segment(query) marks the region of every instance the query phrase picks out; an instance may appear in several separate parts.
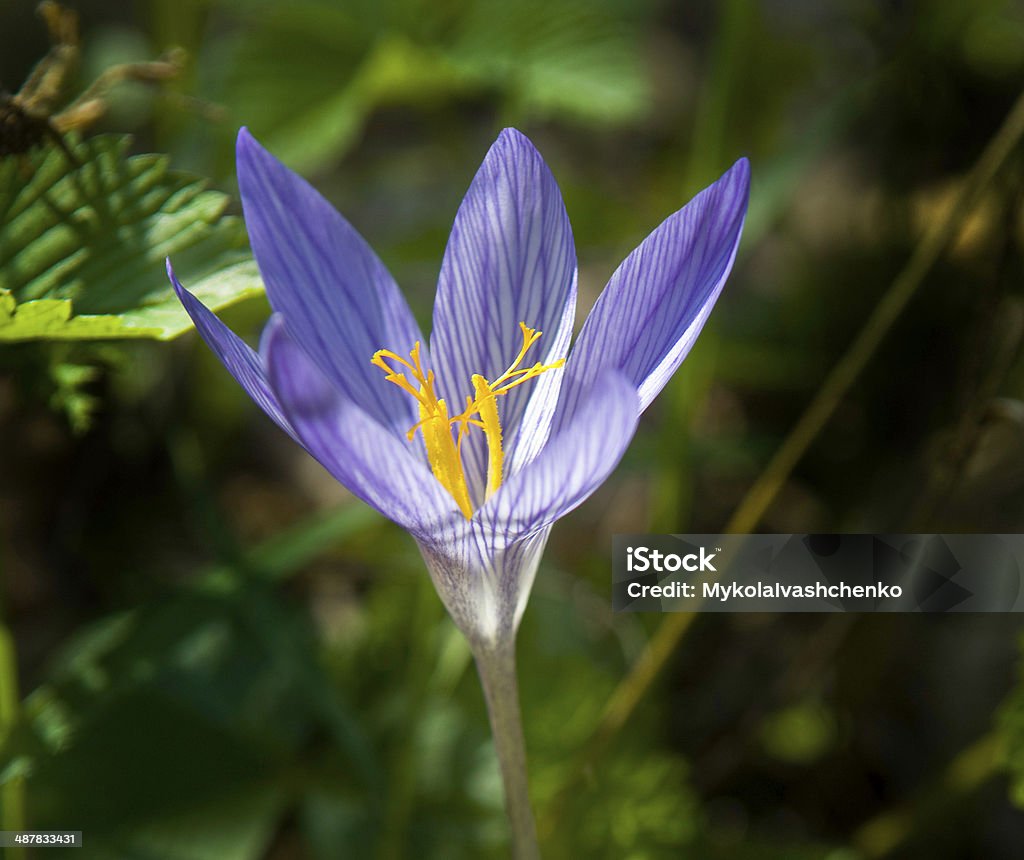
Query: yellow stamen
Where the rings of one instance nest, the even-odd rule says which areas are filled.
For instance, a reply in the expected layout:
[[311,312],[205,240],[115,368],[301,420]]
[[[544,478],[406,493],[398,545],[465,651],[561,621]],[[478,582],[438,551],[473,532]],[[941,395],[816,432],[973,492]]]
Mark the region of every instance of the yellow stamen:
[[[473,510],[460,458],[450,431],[450,421],[445,400],[436,398],[433,372],[424,373],[420,360],[420,342],[416,341],[410,353],[410,360],[406,360],[390,350],[379,350],[373,355],[371,362],[386,373],[386,380],[393,383],[416,399],[419,405],[420,420],[409,430],[408,437],[411,442],[417,430],[422,432],[430,466],[436,478],[455,500],[468,520],[472,517]],[[418,388],[412,384],[404,373],[395,370],[387,361],[393,362],[409,371]]]
[[[493,382],[478,374],[471,376],[474,396],[467,396],[465,411],[450,417],[445,400],[436,398],[434,371],[424,372],[420,358],[420,342],[415,342],[408,360],[389,350],[378,350],[371,359],[372,364],[384,371],[386,380],[396,385],[415,399],[419,406],[420,420],[409,429],[408,437],[411,442],[418,430],[422,433],[429,463],[436,478],[454,498],[466,518],[471,519],[473,511],[461,458],[462,441],[473,426],[483,430],[488,448],[488,472],[485,498],[490,498],[502,484],[504,455],[502,444],[502,431],[496,398],[517,386],[565,363],[563,358],[545,366],[539,363],[527,368],[519,368],[531,346],[539,339],[542,333],[520,322],[524,344],[510,366]],[[451,425],[458,425],[457,438],[452,438]]]
[[497,405],[497,393],[490,383],[481,375],[473,375],[472,382],[474,386],[475,400],[471,407],[479,414],[488,447],[488,467],[485,499],[491,497],[502,484],[504,455],[502,445],[502,434]]
[[421,416],[420,429],[423,435],[428,457],[433,473],[438,480],[453,497],[467,519],[471,519],[473,510],[460,457],[450,431],[450,422],[445,402],[442,398],[436,402],[437,409],[429,415],[425,415],[426,409],[422,404],[420,411]]

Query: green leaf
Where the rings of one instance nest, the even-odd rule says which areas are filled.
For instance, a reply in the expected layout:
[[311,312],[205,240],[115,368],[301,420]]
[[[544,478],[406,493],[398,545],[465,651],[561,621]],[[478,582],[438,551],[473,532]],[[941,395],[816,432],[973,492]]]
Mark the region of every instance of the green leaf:
[[528,115],[540,117],[567,116],[597,125],[630,123],[641,119],[651,109],[651,93],[644,69],[635,19],[636,10],[615,2],[581,2],[574,0],[527,0],[512,5],[499,0],[486,0],[472,5],[464,29],[451,51],[452,60],[472,79],[503,89],[518,108]]
[[48,147],[22,159],[10,157],[0,163],[0,342],[35,339],[172,338],[191,328],[190,320],[171,290],[164,269],[164,257],[171,256],[181,280],[214,310],[262,292],[258,271],[248,252],[245,228],[239,217],[225,215],[229,197],[207,188],[204,180],[169,168],[169,158],[154,153],[127,157],[129,138],[121,136],[99,136],[74,145],[76,165],[58,147]]
[[11,738],[0,749],[0,780],[22,774],[34,824],[45,829],[72,819],[86,832],[90,856],[150,860],[254,860],[265,855],[288,807],[322,776],[359,801],[362,817],[370,821],[380,793],[381,770],[364,728],[323,669],[319,647],[305,612],[257,583],[224,596],[161,592],[145,605],[95,622],[76,635],[52,666],[45,683],[27,697]]
[[86,391],[85,387],[96,380],[101,374],[99,368],[90,365],[59,361],[51,366],[50,373],[56,389],[50,399],[50,403],[53,408],[64,411],[74,432],[83,433],[89,429],[92,423],[93,414],[99,404],[99,399]]
[[591,125],[635,123],[651,111],[652,99],[641,46],[639,21],[651,4],[622,0],[530,0],[512,4],[499,0],[441,4],[417,0],[354,0],[341,8],[331,0],[297,0],[284,6],[251,0],[234,0],[248,24],[234,51],[233,69],[217,99],[246,120],[250,128],[287,164],[305,172],[316,170],[353,147],[373,111],[385,105],[435,106],[470,96],[495,95],[509,108],[525,118],[567,117]]
[[[317,85],[313,81],[323,68],[336,61],[327,56],[315,60],[313,48],[307,46],[305,63],[318,62],[317,70],[310,72],[310,81],[302,96],[284,96],[276,106],[267,104],[267,91],[258,84],[260,78],[249,82],[242,91],[251,109],[239,108],[246,116],[273,113],[265,137],[269,146],[286,162],[297,167],[311,169],[328,161],[335,153],[345,151],[355,143],[373,109],[386,103],[413,104],[457,93],[467,88],[454,67],[440,53],[417,46],[400,35],[381,37],[344,79],[335,84],[333,77],[317,82],[322,88],[326,83],[328,91],[317,94]],[[259,42],[254,51],[266,55],[267,46]],[[267,35],[267,44],[275,42],[277,35]]]

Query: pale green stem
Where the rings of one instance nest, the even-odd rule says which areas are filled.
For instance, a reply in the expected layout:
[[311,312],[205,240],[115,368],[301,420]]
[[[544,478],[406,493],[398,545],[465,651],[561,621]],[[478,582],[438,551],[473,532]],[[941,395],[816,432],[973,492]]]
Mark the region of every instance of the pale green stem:
[[539,860],[540,856],[533,814],[529,799],[526,754],[520,711],[515,659],[514,641],[493,647],[477,646],[473,650],[484,693],[504,787],[506,807],[513,837],[513,857],[517,860]]
[[[17,718],[20,697],[18,687],[16,655],[13,639],[7,628],[0,624],[0,746],[4,745]],[[2,817],[0,817],[0,829],[8,831],[25,830],[24,786],[22,776],[15,776],[0,788],[0,804],[2,804]],[[7,848],[8,856],[13,860],[18,860],[27,856],[23,846]]]

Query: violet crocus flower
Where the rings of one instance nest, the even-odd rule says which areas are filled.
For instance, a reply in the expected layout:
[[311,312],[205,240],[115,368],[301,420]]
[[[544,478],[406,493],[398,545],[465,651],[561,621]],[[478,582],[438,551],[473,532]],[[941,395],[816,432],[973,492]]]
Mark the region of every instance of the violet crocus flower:
[[[530,806],[511,794],[525,794],[525,769],[510,735],[519,733],[513,655],[514,639],[551,526],[590,496],[615,468],[635,432],[639,417],[685,358],[711,311],[733,264],[746,211],[750,170],[745,158],[652,232],[615,271],[570,349],[576,302],[576,260],[570,225],[557,184],[538,152],[522,133],[505,129],[485,157],[456,216],[441,267],[429,344],[388,270],[352,226],[305,181],[278,162],[243,128],[237,143],[238,176],[247,229],[273,312],[256,352],[246,345],[170,275],[176,291],[204,339],[257,404],[349,490],[415,537],[441,600],[473,649],[484,681],[520,856],[529,856]],[[519,766],[522,785],[510,784],[508,771]]]

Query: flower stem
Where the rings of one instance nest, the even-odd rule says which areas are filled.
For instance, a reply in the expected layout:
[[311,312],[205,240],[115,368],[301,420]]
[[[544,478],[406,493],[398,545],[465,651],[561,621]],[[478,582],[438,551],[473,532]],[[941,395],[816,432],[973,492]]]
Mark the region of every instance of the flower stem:
[[506,807],[513,835],[513,855],[516,860],[539,860],[540,856],[534,820],[529,798],[525,746],[521,720],[515,660],[514,639],[506,645],[474,647],[474,654],[484,693],[504,786]]

